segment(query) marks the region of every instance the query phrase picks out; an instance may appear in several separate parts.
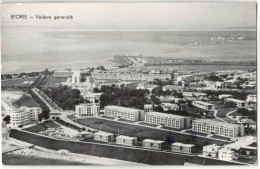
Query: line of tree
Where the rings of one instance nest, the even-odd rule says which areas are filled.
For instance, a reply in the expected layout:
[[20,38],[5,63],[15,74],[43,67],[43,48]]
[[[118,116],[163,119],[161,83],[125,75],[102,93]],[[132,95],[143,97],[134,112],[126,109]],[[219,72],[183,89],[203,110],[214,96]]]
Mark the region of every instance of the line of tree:
[[60,107],[64,110],[75,110],[75,106],[81,103],[84,103],[84,99],[83,98],[80,94],[80,91],[77,89],[72,89],[66,86],[60,86],[58,87],[53,87],[42,89],[43,93],[45,94],[54,102]]
[[[119,87],[118,87],[114,85],[108,86],[102,85],[100,91],[101,92],[103,93],[100,98],[100,107],[103,108],[104,106],[111,105],[116,105],[126,107],[130,107],[139,109],[143,109],[145,104],[147,103],[147,99],[146,96],[151,93],[146,89],[130,89],[123,86]],[[96,90],[95,88],[94,91]]]
[[85,131],[86,130],[84,127],[84,129],[77,126],[68,122],[64,121],[58,117],[57,116],[56,121],[62,125],[63,125],[67,127],[72,128],[75,130],[81,131]]

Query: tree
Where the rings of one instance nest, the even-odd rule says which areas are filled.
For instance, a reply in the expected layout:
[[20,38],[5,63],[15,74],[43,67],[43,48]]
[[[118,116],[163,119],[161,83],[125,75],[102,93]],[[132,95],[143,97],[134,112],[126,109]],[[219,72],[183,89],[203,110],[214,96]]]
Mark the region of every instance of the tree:
[[3,118],[3,120],[7,123],[5,124],[9,124],[11,119],[10,116],[11,115],[8,115]]
[[46,107],[45,106],[42,110],[42,115],[45,120],[48,120],[50,117],[50,112],[48,108]]
[[154,111],[159,112],[164,112],[164,111],[163,107],[159,105],[159,106],[156,107],[155,106]]
[[43,114],[41,112],[39,115],[38,113],[38,119],[40,123],[43,119]]
[[94,88],[93,91],[95,93],[99,93],[101,91],[97,88]]
[[178,83],[178,86],[182,86],[182,82],[180,80]]

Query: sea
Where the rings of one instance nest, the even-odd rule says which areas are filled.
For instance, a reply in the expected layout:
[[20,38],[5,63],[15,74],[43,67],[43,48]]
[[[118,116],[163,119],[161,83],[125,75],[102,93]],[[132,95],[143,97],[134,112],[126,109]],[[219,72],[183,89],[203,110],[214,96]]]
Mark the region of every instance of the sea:
[[[54,70],[70,68],[85,68],[99,66],[103,65],[107,67],[116,65],[110,61],[116,55],[141,55],[145,57],[169,57],[175,59],[196,59],[226,61],[256,61],[256,30],[164,30],[153,31],[119,30],[90,30],[80,29],[54,28],[34,26],[6,26],[2,25],[2,55],[1,59],[2,67],[2,73],[15,73],[36,71],[40,71],[45,69]],[[225,67],[227,70],[240,68],[239,67]],[[213,70],[223,70],[223,67],[217,67]],[[200,70],[200,66],[196,68]],[[213,68],[208,66],[208,69]]]

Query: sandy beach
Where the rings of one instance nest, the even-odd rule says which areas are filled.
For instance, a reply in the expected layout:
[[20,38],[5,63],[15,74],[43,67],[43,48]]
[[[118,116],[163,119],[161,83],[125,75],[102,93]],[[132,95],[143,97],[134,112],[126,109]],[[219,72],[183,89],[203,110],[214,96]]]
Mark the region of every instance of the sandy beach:
[[[86,155],[71,153],[69,152],[61,154],[60,152],[36,146],[32,149],[27,148],[32,145],[31,144],[18,140],[11,138],[7,138],[9,139],[4,139],[2,140],[3,156],[8,157],[12,156],[17,157],[17,159],[15,165],[19,165],[18,157],[20,157],[20,159],[31,157],[31,158],[35,158],[36,160],[41,159],[45,159],[41,161],[44,161],[49,160],[49,165],[52,165],[53,160],[53,164],[57,164],[62,165],[62,164],[81,165],[107,165],[111,166],[130,165],[145,165],[143,164],[119,160],[100,157]],[[37,163],[37,165],[45,165],[43,164]],[[34,165],[33,161],[30,165]]]

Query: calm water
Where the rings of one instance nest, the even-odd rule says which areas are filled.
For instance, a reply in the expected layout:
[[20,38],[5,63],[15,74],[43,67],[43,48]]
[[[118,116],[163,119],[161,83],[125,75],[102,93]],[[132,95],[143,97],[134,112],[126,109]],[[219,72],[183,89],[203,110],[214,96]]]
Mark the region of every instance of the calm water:
[[[175,58],[218,60],[256,60],[256,31],[168,31],[162,32],[158,31],[153,32],[137,31],[85,31],[57,29],[56,30],[36,27],[2,27],[2,73],[25,72],[47,69],[83,68],[102,65],[114,65],[109,61],[114,55],[121,54],[127,54],[131,55],[140,53],[144,56],[156,56],[161,57],[163,56]],[[233,37],[235,39],[230,42],[219,41],[210,39],[219,36]],[[238,37],[246,37],[246,40],[239,40]],[[232,67],[227,69],[233,69]]]

